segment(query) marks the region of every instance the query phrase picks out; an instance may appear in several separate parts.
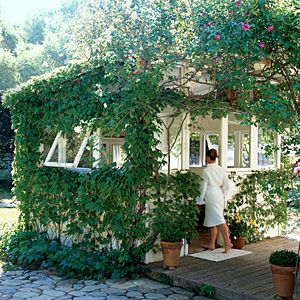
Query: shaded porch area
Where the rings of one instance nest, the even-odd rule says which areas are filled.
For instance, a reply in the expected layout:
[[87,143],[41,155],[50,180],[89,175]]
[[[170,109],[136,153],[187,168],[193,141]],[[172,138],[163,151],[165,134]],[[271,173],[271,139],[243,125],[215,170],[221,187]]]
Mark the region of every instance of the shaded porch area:
[[[274,251],[280,249],[287,249],[297,252],[299,242],[294,239],[279,237],[252,244],[246,245],[243,250],[247,250],[252,252],[252,254],[218,262],[209,261],[188,256],[181,258],[180,265],[177,270],[171,271],[162,268],[162,262],[150,264],[151,272],[148,273],[150,277],[159,281],[164,281],[169,280],[174,285],[189,289],[204,284],[212,285],[215,289],[215,295],[216,299],[229,300],[247,300],[262,299],[260,300],[274,299],[274,294],[271,271],[270,272],[269,255]],[[298,287],[297,289],[300,298],[300,278],[298,277],[297,283]],[[293,299],[297,299],[295,295]]]

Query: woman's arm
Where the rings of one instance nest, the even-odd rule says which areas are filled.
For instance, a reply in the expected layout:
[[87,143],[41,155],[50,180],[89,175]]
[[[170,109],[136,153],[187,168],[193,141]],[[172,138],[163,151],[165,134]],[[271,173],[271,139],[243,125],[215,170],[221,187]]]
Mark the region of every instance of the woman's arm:
[[226,173],[224,171],[224,175],[223,184],[221,187],[224,197],[227,197],[225,196],[229,193],[230,187],[230,185],[228,177]]

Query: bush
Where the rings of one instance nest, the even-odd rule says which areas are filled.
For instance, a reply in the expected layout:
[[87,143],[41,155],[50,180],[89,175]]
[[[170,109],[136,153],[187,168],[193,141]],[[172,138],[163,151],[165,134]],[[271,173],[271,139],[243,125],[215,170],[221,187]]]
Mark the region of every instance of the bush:
[[42,233],[25,231],[11,227],[5,226],[1,232],[0,237],[0,258],[8,263],[30,269],[38,269],[47,268],[55,270],[59,275],[78,278],[90,278],[98,280],[105,278],[133,278],[138,273],[144,270],[142,265],[134,264],[125,259],[120,250],[106,249],[99,251],[87,251],[80,249],[80,245],[75,244],[71,247],[61,245],[58,241],[49,239],[46,233]]
[[287,267],[291,267],[296,266],[297,263],[299,263],[299,258],[297,254],[297,253],[284,249],[286,250],[278,250],[274,252],[270,255],[269,262],[274,265],[278,266]]
[[161,176],[161,188],[159,191],[160,201],[157,200],[154,214],[153,229],[156,233],[160,235],[161,240],[167,242],[180,242],[184,238],[189,241],[196,235],[197,217],[197,212],[195,199],[198,195],[200,178],[195,174],[190,172],[184,173],[176,172],[176,174],[168,177],[164,176]]

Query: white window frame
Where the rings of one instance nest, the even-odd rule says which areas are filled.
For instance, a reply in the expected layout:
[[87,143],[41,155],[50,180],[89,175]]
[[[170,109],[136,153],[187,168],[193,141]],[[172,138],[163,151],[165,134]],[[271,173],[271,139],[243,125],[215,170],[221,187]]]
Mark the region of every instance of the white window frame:
[[[45,166],[54,167],[73,168],[78,169],[89,169],[87,168],[77,168],[81,158],[87,145],[89,139],[92,131],[88,131],[85,136],[82,142],[73,162],[71,163],[67,163],[66,160],[66,148],[67,140],[65,135],[62,135],[62,134],[61,130],[56,136],[54,141],[45,160],[43,165]],[[55,151],[56,147],[58,147],[58,161],[56,162],[51,161],[51,159]]]

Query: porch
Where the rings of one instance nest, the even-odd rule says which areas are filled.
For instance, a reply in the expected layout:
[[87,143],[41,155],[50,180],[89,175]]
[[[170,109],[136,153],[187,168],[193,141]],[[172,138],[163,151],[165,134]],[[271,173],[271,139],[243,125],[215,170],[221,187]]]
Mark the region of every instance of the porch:
[[[229,300],[260,300],[274,299],[274,295],[272,277],[268,260],[271,252],[280,249],[286,249],[298,251],[298,241],[294,239],[290,239],[281,237],[277,237],[260,242],[246,245],[244,249],[252,252],[252,254],[218,262],[209,261],[188,256],[181,258],[180,265],[176,271],[169,271],[162,268],[162,262],[150,264],[151,271],[149,273],[150,277],[159,281],[163,279],[171,281],[173,285],[189,289],[204,284],[212,285],[215,289],[215,295],[216,299]],[[300,281],[298,276],[297,289],[300,298]]]

